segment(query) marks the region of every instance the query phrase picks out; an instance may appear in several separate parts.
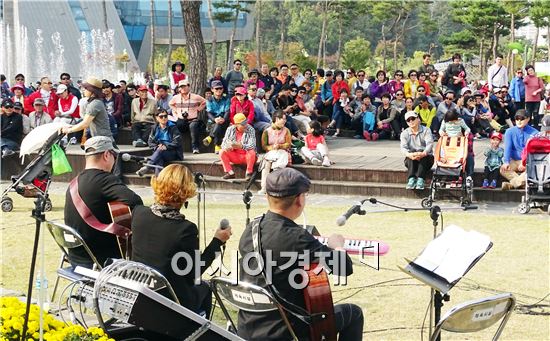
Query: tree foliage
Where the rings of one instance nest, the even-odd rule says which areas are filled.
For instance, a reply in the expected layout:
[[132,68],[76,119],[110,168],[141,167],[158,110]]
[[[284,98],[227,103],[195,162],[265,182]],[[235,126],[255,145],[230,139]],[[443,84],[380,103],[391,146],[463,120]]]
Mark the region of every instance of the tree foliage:
[[343,56],[343,64],[344,68],[356,67],[357,69],[368,68],[370,63],[372,54],[370,47],[370,42],[363,38],[358,37],[345,43],[344,47]]

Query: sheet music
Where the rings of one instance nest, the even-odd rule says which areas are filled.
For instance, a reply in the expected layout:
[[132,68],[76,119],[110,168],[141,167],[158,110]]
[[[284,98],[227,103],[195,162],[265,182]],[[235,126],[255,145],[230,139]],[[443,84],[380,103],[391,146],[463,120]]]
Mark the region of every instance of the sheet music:
[[486,252],[491,242],[488,236],[475,231],[465,231],[456,225],[451,225],[444,230],[442,234],[430,242],[426,248],[413,263],[433,272],[451,283],[461,278],[475,260],[480,256]]

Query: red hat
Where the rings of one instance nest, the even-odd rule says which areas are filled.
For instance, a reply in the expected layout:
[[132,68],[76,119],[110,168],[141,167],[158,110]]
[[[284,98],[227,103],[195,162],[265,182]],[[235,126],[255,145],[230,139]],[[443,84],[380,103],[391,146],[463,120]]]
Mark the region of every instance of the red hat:
[[24,86],[23,86],[19,84],[16,84],[12,86],[11,91],[13,93],[15,89],[19,89],[23,91],[24,93],[25,91],[25,90]]
[[241,85],[235,88],[235,93],[238,94],[245,95],[247,94],[246,90],[244,86]]
[[146,85],[140,85],[137,90],[140,91],[148,91],[148,89]]
[[493,131],[495,132],[491,133],[490,137],[491,139],[495,138],[500,140],[501,142],[503,138],[501,133],[499,132]]

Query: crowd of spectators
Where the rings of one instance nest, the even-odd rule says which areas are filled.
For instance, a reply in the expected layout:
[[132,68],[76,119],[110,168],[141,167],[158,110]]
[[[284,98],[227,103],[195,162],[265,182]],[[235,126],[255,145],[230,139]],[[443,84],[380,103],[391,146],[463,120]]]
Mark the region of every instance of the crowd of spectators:
[[[372,142],[381,139],[400,140],[409,173],[407,188],[422,189],[427,171],[433,162],[432,144],[442,135],[463,135],[469,138],[470,148],[468,175],[473,172],[473,141],[491,137],[504,142],[500,169],[503,176],[510,181],[503,184],[503,189],[522,186],[514,177],[520,169],[519,155],[529,136],[536,132],[549,102],[542,79],[537,77],[533,66],[517,69],[513,78],[508,81],[508,72],[499,55],[488,71],[487,80],[470,82],[460,55],[456,53],[445,70],[438,71],[431,63],[431,56],[425,53],[422,64],[417,69],[388,72],[380,70],[370,77],[365,70],[301,70],[298,64],[272,66],[263,63],[260,68],[246,71],[242,61],[237,59],[226,75],[219,66],[205,85],[204,96],[190,92],[191,79],[185,74],[185,64],[178,62],[174,63],[165,83],[158,79],[150,79],[144,84],[133,84],[121,79],[116,85],[107,79],[74,83],[68,73],[63,73],[55,84],[47,77],[42,77],[37,84],[26,84],[24,75],[18,73],[11,87],[2,75],[2,121],[1,144],[3,157],[15,152],[24,135],[37,126],[54,121],[76,128],[64,130],[70,132],[71,142],[76,143],[84,136],[94,135],[89,124],[82,123],[89,111],[90,97],[100,100],[93,106],[101,104],[107,114],[109,129],[114,140],[122,127],[131,127],[133,147],[148,147],[153,151],[152,163],[159,166],[183,158],[182,141],[185,134],[190,134],[192,154],[200,154],[200,145],[214,145],[213,151],[220,156],[226,179],[236,177],[231,164],[246,163],[246,177],[250,178],[259,153],[266,152],[262,164],[264,179],[270,169],[283,167],[293,162],[292,148],[305,162],[330,167],[325,138],[340,138],[345,130],[352,130],[354,138]],[[489,168],[484,187],[495,187],[495,154],[489,151]],[[84,97],[82,85],[91,83],[96,91]],[[141,175],[156,169],[144,167],[137,173]]]

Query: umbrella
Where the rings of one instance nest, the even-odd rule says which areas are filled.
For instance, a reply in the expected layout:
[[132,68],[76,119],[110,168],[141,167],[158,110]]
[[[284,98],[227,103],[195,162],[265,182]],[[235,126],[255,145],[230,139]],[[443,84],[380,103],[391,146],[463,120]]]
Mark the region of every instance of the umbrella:
[[58,122],[41,125],[33,129],[23,140],[21,144],[20,151],[20,157],[28,155],[41,149],[47,141],[52,135],[60,130],[65,124]]

